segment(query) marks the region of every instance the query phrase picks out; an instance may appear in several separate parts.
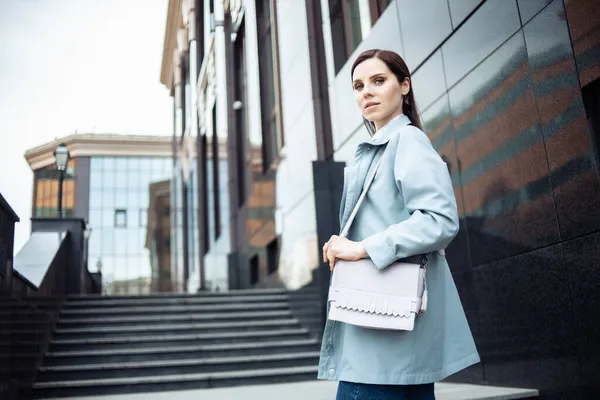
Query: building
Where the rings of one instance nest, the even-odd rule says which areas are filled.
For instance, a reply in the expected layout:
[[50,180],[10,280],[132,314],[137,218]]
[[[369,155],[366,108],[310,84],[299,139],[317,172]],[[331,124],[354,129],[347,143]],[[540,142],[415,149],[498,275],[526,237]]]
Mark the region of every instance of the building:
[[[365,134],[352,94],[350,64],[363,49],[382,48],[400,52],[413,74],[413,87],[427,134],[450,168],[461,217],[461,231],[448,250],[448,259],[484,362],[452,379],[503,385],[527,385],[550,395],[595,393],[599,379],[600,349],[595,338],[599,336],[600,306],[590,299],[598,297],[596,260],[600,249],[599,110],[600,84],[600,14],[594,0],[546,1],[512,0],[431,0],[413,3],[406,0],[318,0],[292,1],[258,0],[192,1],[170,0],[160,79],[175,96],[176,133],[183,144],[188,136],[197,138],[197,196],[201,263],[227,269],[230,288],[280,284],[293,290],[315,284],[327,289],[328,269],[319,262],[319,248],[330,235],[339,231],[337,218],[344,164],[352,162],[354,149]],[[215,137],[226,142],[227,158],[219,172],[207,173],[214,161],[204,155]],[[272,205],[257,212],[253,200],[265,179],[273,185]],[[258,149],[260,161],[251,169],[248,149]],[[267,216],[263,225],[250,223],[258,214]]]
[[[166,186],[168,192],[172,178],[173,153],[171,137],[100,134],[74,134],[28,150],[25,156],[34,174],[32,217],[55,217],[57,213],[58,173],[55,168],[53,152],[60,143],[66,144],[71,155],[63,186],[63,216],[68,217],[80,217],[88,221],[92,231],[89,239],[88,268],[92,272],[101,270],[103,276],[104,292],[112,294],[135,294],[146,293],[166,287],[173,290],[182,286],[181,277],[170,273],[171,261],[155,256],[164,254],[164,247],[169,248],[170,233],[158,230],[155,235],[147,235],[148,220],[171,226],[170,221],[155,217],[157,209],[150,207],[158,197],[161,206],[169,208],[170,193],[168,198],[159,197],[161,189]],[[152,282],[153,277],[158,278],[158,265],[171,282],[167,283]]]

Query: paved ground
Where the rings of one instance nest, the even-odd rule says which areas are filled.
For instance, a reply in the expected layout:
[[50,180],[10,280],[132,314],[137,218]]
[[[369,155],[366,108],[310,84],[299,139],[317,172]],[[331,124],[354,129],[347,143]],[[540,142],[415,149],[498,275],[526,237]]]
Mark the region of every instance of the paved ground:
[[[91,397],[68,398],[72,400],[195,400],[209,399],[214,400],[278,400],[282,399],[291,400],[334,400],[337,388],[337,382],[330,382],[317,381],[309,382],[256,386],[250,386],[216,389],[208,389],[189,391],[167,392]],[[442,383],[436,385],[436,400],[509,400],[536,396],[538,391],[526,389],[499,388],[495,387]]]

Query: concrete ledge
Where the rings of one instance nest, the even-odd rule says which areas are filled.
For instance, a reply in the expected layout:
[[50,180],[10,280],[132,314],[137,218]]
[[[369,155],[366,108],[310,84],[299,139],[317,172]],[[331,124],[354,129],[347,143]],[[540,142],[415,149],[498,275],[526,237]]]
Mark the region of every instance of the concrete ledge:
[[[214,400],[278,400],[282,399],[291,400],[334,400],[337,388],[337,382],[312,381],[297,383],[264,385],[256,386],[245,386],[217,389],[206,389],[187,391],[148,393],[102,396],[102,400],[170,400],[174,399],[183,400],[209,399]],[[534,398],[539,396],[538,391],[533,389],[502,388],[498,387],[447,383],[438,383],[436,387],[436,400],[508,400]],[[69,400],[98,400],[100,397],[73,397]]]

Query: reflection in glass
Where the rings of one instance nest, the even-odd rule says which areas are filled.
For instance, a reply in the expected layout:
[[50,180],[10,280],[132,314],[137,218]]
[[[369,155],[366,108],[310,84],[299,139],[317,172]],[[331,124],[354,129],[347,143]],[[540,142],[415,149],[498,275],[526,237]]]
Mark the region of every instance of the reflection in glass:
[[434,51],[439,44],[452,32],[450,17],[446,0],[422,0],[415,2],[412,0],[398,0],[398,5],[400,24],[404,47],[405,55],[405,60],[410,70],[412,70]]
[[524,28],[524,32],[541,122],[546,144],[547,159],[551,174],[562,239],[567,240],[596,231],[600,228],[600,213],[592,213],[588,211],[600,209],[600,187],[594,163],[593,147],[584,110],[579,81],[571,44],[570,36],[562,1],[556,0],[532,19]]
[[422,114],[423,123],[423,127],[434,147],[447,165],[451,178],[457,204],[459,219],[460,229],[458,234],[448,247],[447,252],[447,256],[449,264],[453,272],[461,271],[466,269],[470,266],[469,255],[469,249],[467,239],[466,224],[460,174],[461,165],[456,155],[456,149],[451,114],[447,94],[433,104],[427,111]]
[[423,111],[427,109],[430,105],[446,91],[446,85],[443,67],[442,55],[441,50],[439,50],[416,71],[412,77],[412,82],[414,90],[415,98],[418,108]]
[[442,47],[448,87],[451,87],[472,68],[480,62],[520,28],[520,20],[515,0],[488,0]]
[[460,170],[469,237],[473,251],[472,260],[475,265],[493,261],[558,241],[558,233],[543,142],[537,114],[530,111],[536,109],[524,40],[520,31],[508,41],[449,92]]

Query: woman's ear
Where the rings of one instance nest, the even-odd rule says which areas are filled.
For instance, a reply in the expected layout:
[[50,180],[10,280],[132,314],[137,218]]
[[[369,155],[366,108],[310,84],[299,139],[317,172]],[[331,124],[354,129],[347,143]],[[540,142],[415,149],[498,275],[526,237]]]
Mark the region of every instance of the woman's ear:
[[401,85],[401,92],[403,96],[406,96],[410,91],[411,87],[410,83],[410,79],[408,78],[409,77],[405,78]]

